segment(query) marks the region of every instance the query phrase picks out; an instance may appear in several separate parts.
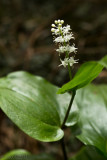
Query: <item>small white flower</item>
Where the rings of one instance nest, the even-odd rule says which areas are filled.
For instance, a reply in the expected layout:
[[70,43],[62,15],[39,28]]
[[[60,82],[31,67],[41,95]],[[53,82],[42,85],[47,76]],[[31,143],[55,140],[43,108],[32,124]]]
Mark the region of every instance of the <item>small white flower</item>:
[[61,36],[60,36],[56,38],[55,37],[54,42],[59,43],[63,43],[64,42],[64,38]]
[[75,38],[71,35],[73,34],[69,34],[64,36],[64,41],[67,42],[68,42],[72,39],[73,39]]
[[54,34],[57,35],[58,35],[60,31],[58,30],[60,29],[55,29],[55,30]]
[[[66,25],[68,26],[64,26],[63,29],[63,34],[67,34],[70,33],[71,27],[70,29],[70,25]],[[72,34],[72,33],[71,32],[71,34]]]
[[60,53],[64,53],[65,51],[65,46],[60,46],[58,50],[57,48],[56,51]]
[[79,63],[77,61],[79,60],[74,60],[74,57],[70,57],[68,61],[69,65],[72,66],[73,66],[74,63]]
[[69,46],[69,53],[73,52],[76,53],[77,51],[76,52],[77,48],[76,49],[74,44],[71,46]]
[[68,58],[65,58],[64,61],[60,59],[61,63],[59,66],[64,66],[65,68],[68,64]]

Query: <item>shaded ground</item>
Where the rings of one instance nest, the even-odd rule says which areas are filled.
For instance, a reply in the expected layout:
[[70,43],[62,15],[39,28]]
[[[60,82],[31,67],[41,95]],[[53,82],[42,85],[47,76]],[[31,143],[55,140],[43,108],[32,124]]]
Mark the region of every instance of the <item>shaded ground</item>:
[[[14,0],[10,1],[6,0],[1,0],[0,3],[0,76],[3,76],[10,72],[20,70],[25,70],[37,75],[43,76],[48,80],[57,85],[61,86],[64,82],[68,81],[68,75],[66,69],[57,67],[59,64],[59,58],[55,50],[55,46],[52,40],[50,29],[51,24],[54,20],[59,18],[65,20],[65,24],[70,24],[72,29],[75,36],[75,43],[78,48],[78,52],[75,59],[79,59],[79,63],[75,66],[73,73],[74,74],[78,68],[83,62],[91,60],[98,60],[106,55],[107,49],[107,0],[101,0],[103,1],[97,0],[59,0],[60,1],[54,0],[50,1],[36,0],[27,1],[23,0]],[[46,151],[48,147],[48,152],[58,153],[61,154],[58,150],[57,144],[54,145],[53,149],[49,149],[51,144],[45,143],[45,144],[35,141],[31,138],[27,136],[21,131],[0,111],[0,156],[10,150],[18,148],[23,148],[33,152],[31,153],[38,153],[42,151]],[[107,72],[104,70],[100,75],[95,82],[98,83],[107,83]],[[70,146],[68,150],[72,147],[72,154],[76,152],[81,145],[74,140],[75,146]],[[69,144],[69,138],[67,142]],[[69,131],[66,133],[69,134]]]

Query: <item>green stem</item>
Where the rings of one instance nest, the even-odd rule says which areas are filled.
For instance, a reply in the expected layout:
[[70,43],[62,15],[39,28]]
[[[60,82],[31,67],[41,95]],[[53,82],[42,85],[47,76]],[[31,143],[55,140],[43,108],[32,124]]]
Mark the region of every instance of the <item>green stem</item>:
[[61,127],[63,129],[65,125],[67,119],[72,105],[73,103],[74,97],[75,99],[76,91],[74,91],[73,90],[72,95],[68,108],[68,109],[65,116],[64,120]]
[[70,69],[70,64],[68,62],[68,69],[70,80],[72,79],[71,68]]
[[68,160],[68,159],[65,146],[64,140],[64,136],[60,141],[62,150],[63,152],[64,160]]
[[[72,79],[72,76],[70,64],[68,62],[68,69],[70,80]],[[67,51],[66,53],[66,57],[69,58],[69,55]],[[63,44],[66,46],[66,43]]]

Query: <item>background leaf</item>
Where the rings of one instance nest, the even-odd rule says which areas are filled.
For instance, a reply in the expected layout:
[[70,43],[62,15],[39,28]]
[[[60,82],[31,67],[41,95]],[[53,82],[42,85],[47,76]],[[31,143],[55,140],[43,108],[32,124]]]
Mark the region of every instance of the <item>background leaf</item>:
[[20,160],[18,159],[23,160],[53,160],[53,158],[49,155],[44,154],[38,155],[31,155],[28,151],[20,149],[18,150],[14,150],[7,153],[0,159],[3,160]]
[[[65,116],[65,113],[67,110],[70,99],[71,96],[68,93],[63,95],[57,95],[56,93],[58,89],[59,88],[51,84],[44,79],[40,77],[36,77],[28,73],[24,72],[16,72],[11,74],[10,74],[6,77],[1,79],[0,82],[0,104],[1,108],[9,117],[13,122],[17,125],[26,133],[30,136],[36,139],[47,142],[54,141],[56,141],[62,138],[64,134],[62,128],[61,130],[61,126]],[[75,103],[74,103],[69,116],[73,118],[68,118],[66,125],[70,125],[68,126],[74,125],[77,121],[78,115],[77,117],[78,109]]]
[[99,86],[91,85],[91,84],[86,87],[78,91],[76,96],[75,99],[79,109],[79,117],[78,124],[80,128],[81,133],[77,137],[86,145],[91,145],[95,146],[101,150],[106,156],[107,152],[107,99],[106,95],[107,91],[107,85],[97,85]]
[[78,153],[72,158],[69,160],[106,160],[107,159],[102,153],[97,150],[95,149],[97,148],[92,147],[88,146],[90,147],[84,147],[78,152],[80,153]]
[[103,66],[97,62],[87,62],[82,65],[81,66],[77,72],[74,78],[69,82],[64,85],[59,89],[57,93],[60,94],[64,93],[70,90],[76,90],[81,88],[88,84],[97,77],[102,70],[103,68]]
[[[7,153],[0,159],[3,160],[10,160],[8,159],[12,160],[12,158],[16,155],[17,156],[21,156],[19,155],[23,156],[31,154],[27,151],[22,149],[17,149],[19,150],[14,150]],[[14,160],[16,160],[15,158]]]
[[98,62],[106,68],[107,68],[107,55],[105,56],[99,61]]

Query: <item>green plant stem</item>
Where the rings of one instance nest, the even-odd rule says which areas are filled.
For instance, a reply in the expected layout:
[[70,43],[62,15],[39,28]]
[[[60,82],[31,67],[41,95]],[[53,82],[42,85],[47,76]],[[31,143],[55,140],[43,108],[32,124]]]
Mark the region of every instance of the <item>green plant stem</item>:
[[65,146],[64,140],[64,136],[60,141],[62,150],[63,152],[64,160],[68,160],[68,159]]
[[[74,97],[75,99],[76,91],[74,91],[73,90],[72,95],[68,108],[68,109],[65,116],[64,120],[61,127],[63,129],[65,125],[67,119],[72,105],[73,103]],[[68,160],[68,159],[65,147],[64,138],[64,136],[60,141],[62,149],[63,154],[64,156],[64,160]]]
[[70,69],[70,64],[68,62],[68,69],[70,80],[72,79],[71,68]]
[[[72,78],[72,76],[70,64],[68,62],[68,69],[70,81]],[[66,53],[66,57],[69,58],[69,55],[67,51]],[[66,47],[66,44],[65,45]]]
[[73,90],[72,95],[68,108],[68,109],[65,116],[64,120],[61,127],[63,129],[65,125],[67,119],[72,105],[73,103],[74,97],[75,99],[76,91],[74,91]]

